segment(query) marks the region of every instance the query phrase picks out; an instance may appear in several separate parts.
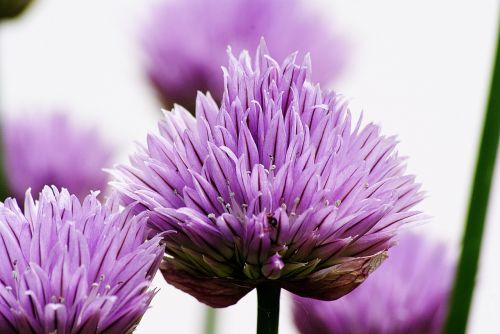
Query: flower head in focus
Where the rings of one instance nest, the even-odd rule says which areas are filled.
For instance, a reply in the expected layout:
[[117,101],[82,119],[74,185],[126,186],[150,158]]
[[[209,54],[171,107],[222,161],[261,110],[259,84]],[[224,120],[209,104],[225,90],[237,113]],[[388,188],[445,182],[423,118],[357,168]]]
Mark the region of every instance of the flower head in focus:
[[441,333],[446,315],[448,296],[451,288],[454,266],[443,246],[439,244],[434,244],[421,236],[408,234],[402,238],[399,245],[390,250],[388,260],[360,287],[351,293],[338,300],[327,302],[298,297],[294,297],[294,320],[301,334],[325,334],[342,333],[349,334],[362,333],[385,334],[418,334],[422,333],[435,334]]
[[7,199],[0,207],[0,255],[1,259],[0,278],[0,333],[128,333],[137,323],[147,308],[154,295],[154,291],[148,291],[149,284],[160,263],[164,251],[156,237],[144,243],[145,237],[145,216],[132,216],[130,207],[120,211],[116,201],[109,200],[105,205],[96,200],[96,193],[89,195],[81,202],[67,191],[45,187],[36,202],[28,192],[23,213],[14,199]]
[[72,123],[66,114],[56,112],[28,117],[22,117],[4,120],[3,129],[4,163],[9,189],[18,200],[22,200],[27,189],[31,188],[34,193],[39,193],[46,184],[66,188],[81,199],[92,190],[102,190],[107,186],[107,174],[101,169],[110,163],[111,149],[104,144],[95,129],[81,128]]
[[124,203],[138,202],[137,210],[151,211],[149,224],[154,233],[165,232],[167,258],[161,268],[167,281],[209,305],[219,307],[231,305],[259,284],[271,280],[297,295],[329,300],[339,298],[359,285],[382,261],[400,225],[419,219],[420,213],[411,208],[423,197],[413,176],[405,175],[403,161],[395,152],[396,138],[381,136],[379,126],[370,124],[362,128],[360,122],[353,123],[345,100],[337,93],[324,91],[310,81],[310,64],[308,56],[300,66],[292,53],[281,65],[270,57],[263,42],[253,63],[247,52],[242,52],[238,60],[231,53],[229,66],[225,73],[225,90],[220,109],[209,95],[197,95],[196,119],[178,105],[159,124],[160,135],[148,135],[147,145],[131,158],[131,165],[117,167],[115,187],[121,192]]
[[316,79],[321,83],[327,83],[338,76],[346,61],[346,40],[335,34],[324,18],[318,13],[313,12],[307,1],[297,0],[220,0],[216,1],[196,0],[176,0],[161,2],[152,13],[151,18],[144,30],[143,37],[146,70],[150,80],[164,103],[169,107],[175,102],[187,108],[190,112],[194,112],[194,102],[197,91],[210,91],[218,102],[222,96],[223,82],[220,67],[226,63],[225,50],[229,44],[238,52],[258,44],[260,38],[264,37],[271,46],[275,56],[282,60],[292,50],[311,53],[316,69]]

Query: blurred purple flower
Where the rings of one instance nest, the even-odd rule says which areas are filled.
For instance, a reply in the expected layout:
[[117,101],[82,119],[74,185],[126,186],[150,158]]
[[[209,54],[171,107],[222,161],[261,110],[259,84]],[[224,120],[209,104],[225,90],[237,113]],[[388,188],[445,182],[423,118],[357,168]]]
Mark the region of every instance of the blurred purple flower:
[[310,82],[310,62],[307,56],[302,65],[295,64],[295,54],[288,57],[281,66],[269,56],[263,42],[258,50],[254,66],[247,52],[243,52],[237,60],[231,53],[229,68],[225,73],[225,91],[220,110],[209,95],[197,95],[196,119],[178,105],[159,124],[160,135],[148,135],[147,145],[131,158],[131,166],[119,166],[114,175],[119,179],[113,184],[122,192],[124,203],[139,202],[138,210],[151,210],[150,225],[155,233],[169,231],[165,236],[167,257],[161,268],[167,281],[211,306],[221,307],[233,304],[257,285],[267,280],[276,280],[284,288],[299,295],[328,300],[339,298],[362,282],[382,261],[400,225],[420,218],[420,213],[411,209],[423,196],[412,176],[404,175],[403,160],[394,153],[396,138],[380,136],[378,126],[370,124],[361,129],[360,122],[352,126],[350,113],[344,98],[333,92],[326,92]]
[[381,334],[441,334],[446,314],[447,303],[452,281],[454,266],[443,245],[430,242],[421,236],[415,235],[406,235],[401,240],[399,245],[391,249],[388,260],[360,287],[348,295],[338,300],[327,302],[298,297],[294,297],[294,320],[301,334],[331,334],[335,333],[352,334],[362,333]]
[[144,243],[146,218],[142,216],[132,216],[130,207],[120,212],[116,201],[111,200],[102,206],[94,193],[86,197],[82,203],[64,189],[60,192],[55,188],[45,187],[36,202],[27,192],[23,214],[15,200],[8,198],[0,207],[0,327],[0,333],[128,333],[136,324],[146,310],[155,293],[148,290],[149,284],[160,263],[163,251],[158,237]]
[[104,190],[106,186],[108,177],[101,169],[110,163],[111,149],[104,144],[95,129],[82,128],[73,124],[68,116],[62,113],[50,113],[38,115],[5,120],[3,126],[4,163],[9,189],[14,197],[20,200],[24,197],[25,191],[30,187],[34,193],[40,192],[45,185],[53,185],[66,188],[81,199],[92,190]]
[[317,70],[315,79],[322,83],[327,83],[338,76],[346,61],[347,41],[332,32],[324,17],[313,11],[306,1],[296,0],[220,0],[216,1],[198,0],[175,0],[161,2],[152,13],[150,21],[145,28],[143,34],[143,43],[145,51],[146,69],[150,79],[166,106],[171,107],[173,103],[178,103],[187,108],[190,112],[194,112],[194,102],[197,91],[210,91],[218,102],[222,96],[223,84],[220,67],[226,63],[225,49],[230,44],[236,52],[253,47],[258,44],[260,38],[264,37],[276,57],[281,60],[293,49],[304,53],[310,51]]

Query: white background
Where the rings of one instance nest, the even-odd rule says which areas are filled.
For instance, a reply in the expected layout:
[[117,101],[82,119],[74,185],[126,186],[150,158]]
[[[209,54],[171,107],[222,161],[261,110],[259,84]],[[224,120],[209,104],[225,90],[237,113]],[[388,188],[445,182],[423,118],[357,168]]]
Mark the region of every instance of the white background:
[[[409,170],[417,175],[428,193],[428,199],[421,205],[422,209],[434,217],[431,223],[419,228],[456,248],[459,244],[473,163],[488,84],[496,31],[498,2],[494,0],[470,1],[413,1],[385,0],[329,1],[312,1],[331,21],[333,26],[349,36],[352,46],[349,63],[343,77],[335,82],[334,89],[354,98],[354,105],[365,110],[365,118],[381,124],[385,133],[398,134],[401,141],[399,152],[410,157]],[[119,148],[119,160],[124,162],[134,140],[144,140],[146,131],[154,129],[159,107],[141,71],[137,37],[152,0],[39,0],[21,20],[0,24],[0,90],[2,113],[13,114],[24,110],[35,111],[39,108],[65,107],[82,122],[99,126],[105,137]],[[469,333],[493,333],[498,330],[498,311],[500,307],[500,265],[498,260],[500,253],[500,167],[494,188]],[[138,333],[197,333],[201,331],[202,307],[192,298],[166,285],[158,276],[155,282],[161,290],[139,328]],[[220,312],[218,333],[255,333],[256,295],[251,293],[236,305]],[[281,333],[294,333],[286,296],[282,306]]]

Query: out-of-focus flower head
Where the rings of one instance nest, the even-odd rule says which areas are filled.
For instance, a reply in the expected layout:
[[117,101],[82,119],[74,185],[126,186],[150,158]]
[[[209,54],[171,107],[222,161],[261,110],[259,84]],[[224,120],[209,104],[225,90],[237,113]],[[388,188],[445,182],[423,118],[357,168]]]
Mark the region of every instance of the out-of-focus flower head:
[[89,128],[82,128],[73,123],[67,115],[63,113],[56,112],[37,115],[5,119],[3,125],[4,167],[10,192],[18,199],[22,199],[26,190],[30,188],[36,193],[40,192],[45,185],[53,185],[66,188],[81,199],[92,190],[104,190],[108,179],[107,174],[101,170],[109,164],[112,150],[102,140],[95,129]]
[[21,14],[28,6],[33,1],[29,0],[0,0],[0,19],[6,19],[13,18]]
[[154,295],[153,291],[148,290],[150,282],[160,263],[163,251],[159,238],[154,238],[144,243],[146,220],[145,215],[133,216],[130,207],[120,211],[116,201],[111,200],[102,205],[96,198],[96,192],[88,196],[81,203],[76,196],[63,189],[60,193],[56,188],[45,187],[36,202],[27,192],[23,213],[14,199],[8,199],[0,206],[0,302],[0,333],[126,333],[135,326],[147,308]]
[[220,67],[226,63],[225,50],[229,44],[237,52],[253,47],[258,44],[260,38],[264,37],[277,59],[283,59],[293,49],[304,53],[310,52],[316,68],[315,79],[322,83],[327,83],[336,78],[345,64],[347,44],[344,39],[332,31],[321,15],[311,10],[306,1],[298,0],[175,0],[161,3],[152,13],[151,18],[144,30],[143,39],[147,74],[165,104],[168,108],[174,103],[179,103],[193,113],[195,97],[198,90],[203,92],[210,91],[216,101],[220,101],[223,89],[223,83]]
[[444,245],[431,242],[423,237],[409,234],[402,238],[399,245],[390,250],[388,260],[361,286],[351,293],[338,300],[328,302],[298,297],[294,297],[294,319],[301,334],[331,334],[335,333],[354,334],[361,333],[384,334],[418,334],[422,333],[435,334],[441,333],[446,315],[448,296],[451,288],[454,266]]
[[396,138],[381,136],[379,127],[373,124],[362,127],[359,121],[353,124],[345,99],[333,92],[324,91],[310,81],[310,61],[307,55],[301,65],[295,63],[296,54],[292,54],[280,65],[270,57],[263,42],[259,47],[254,64],[247,52],[242,52],[238,60],[231,53],[229,66],[225,73],[225,90],[220,109],[209,95],[197,95],[196,119],[178,105],[159,124],[160,135],[148,135],[147,145],[131,158],[131,165],[117,167],[115,186],[122,192],[124,203],[139,202],[137,210],[151,210],[150,227],[158,233],[168,231],[165,236],[167,257],[161,268],[167,281],[209,305],[219,307],[231,305],[259,284],[272,280],[297,295],[329,300],[339,298],[360,284],[382,262],[399,225],[419,219],[420,213],[412,208],[423,196],[412,176],[404,174],[403,160],[395,152]]

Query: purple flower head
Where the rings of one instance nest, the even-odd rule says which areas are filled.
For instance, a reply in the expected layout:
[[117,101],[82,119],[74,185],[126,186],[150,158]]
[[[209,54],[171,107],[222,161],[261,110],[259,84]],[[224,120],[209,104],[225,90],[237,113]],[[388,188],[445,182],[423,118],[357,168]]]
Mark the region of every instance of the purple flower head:
[[6,119],[3,125],[3,143],[5,150],[4,163],[10,191],[19,201],[23,199],[25,191],[30,188],[36,193],[40,192],[46,184],[66,188],[81,199],[92,190],[100,190],[106,188],[107,174],[101,170],[110,162],[111,149],[102,142],[95,129],[81,128],[73,124],[66,114],[60,113],[50,113],[28,117],[20,117],[16,119]]
[[359,288],[338,300],[328,302],[298,297],[294,297],[294,320],[301,334],[331,334],[335,333],[354,334],[361,333],[384,334],[418,334],[422,333],[431,334],[441,334],[446,312],[447,303],[452,281],[454,266],[443,245],[430,242],[421,236],[409,234],[403,237],[398,245],[389,251],[389,259],[383,264],[381,269],[376,272]]
[[159,124],[159,135],[148,135],[147,145],[131,158],[131,166],[118,166],[115,185],[121,191],[124,203],[139,202],[138,210],[151,210],[150,226],[155,233],[165,232],[167,258],[161,268],[167,281],[211,306],[220,307],[231,305],[260,283],[273,279],[286,289],[298,295],[328,300],[339,298],[362,282],[382,261],[400,225],[418,219],[421,215],[412,208],[423,196],[412,176],[404,175],[403,160],[394,153],[396,138],[380,136],[379,126],[371,124],[361,128],[360,121],[352,125],[350,112],[344,99],[336,93],[323,91],[310,81],[310,64],[308,56],[301,65],[295,63],[295,54],[291,55],[280,65],[269,56],[263,42],[259,47],[254,64],[246,51],[237,59],[230,53],[230,62],[225,74],[225,90],[220,109],[209,95],[197,95],[196,119],[180,106],[176,106]]
[[8,198],[0,207],[0,297],[0,333],[68,333],[128,333],[137,323],[147,308],[155,293],[148,290],[149,284],[160,263],[163,252],[157,237],[144,243],[146,219],[145,215],[133,216],[130,207],[120,211],[116,201],[111,200],[101,205],[94,192],[81,202],[66,190],[59,191],[55,188],[44,187],[37,202],[27,193],[23,213],[15,200]]
[[169,107],[174,103],[178,103],[186,107],[190,112],[194,112],[196,91],[210,91],[218,102],[222,96],[223,82],[220,67],[226,63],[225,50],[229,44],[237,52],[256,46],[262,36],[266,39],[278,59],[284,59],[292,49],[302,52],[310,52],[315,63],[317,79],[321,83],[326,83],[337,77],[346,62],[346,41],[331,31],[329,25],[319,13],[314,13],[306,1],[300,0],[175,0],[161,2],[152,13],[150,21],[144,29],[143,38],[146,70],[151,81],[165,104]]

